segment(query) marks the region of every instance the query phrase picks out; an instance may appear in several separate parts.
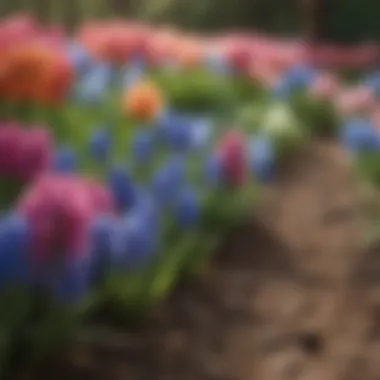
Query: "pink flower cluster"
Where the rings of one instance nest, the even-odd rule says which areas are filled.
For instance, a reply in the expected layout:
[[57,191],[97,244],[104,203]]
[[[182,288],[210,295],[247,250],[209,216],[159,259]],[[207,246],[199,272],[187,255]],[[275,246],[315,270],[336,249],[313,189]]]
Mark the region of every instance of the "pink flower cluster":
[[[321,72],[317,78],[309,89],[309,93],[314,99],[331,102],[335,107],[339,114],[345,117],[360,115],[379,114],[378,113],[379,106],[377,103],[376,96],[370,88],[364,85],[358,85],[351,87],[344,87],[343,83],[340,82],[336,76],[328,72]],[[377,115],[376,120],[380,121],[379,116]]]
[[234,187],[242,186],[247,177],[247,169],[246,140],[244,135],[238,131],[232,130],[227,133],[221,141],[218,150],[218,154],[221,164],[223,173],[228,184]]
[[263,36],[253,35],[235,35],[220,38],[220,42],[228,60],[232,66],[241,71],[248,72],[251,70],[258,72],[257,68],[269,70],[275,73],[280,73],[289,68],[296,63],[302,61],[303,57],[303,46],[294,41],[289,41],[276,39]]
[[145,26],[135,23],[127,23],[116,21],[102,23],[90,23],[82,27],[78,32],[78,38],[89,50],[95,58],[109,61],[115,64],[121,65],[127,62],[133,57],[145,54],[147,40],[149,36],[149,28]]
[[147,62],[153,65],[158,65],[176,61],[181,64],[187,65],[202,62],[205,58],[205,54],[211,51],[222,54],[228,63],[237,70],[246,74],[252,73],[256,76],[264,75],[266,81],[269,71],[273,77],[300,60],[304,55],[303,46],[293,41],[281,41],[277,39],[257,35],[233,34],[222,36],[190,35],[168,27],[154,28],[140,23],[132,22],[113,21],[105,23],[90,23],[82,27],[78,32],[78,38],[96,58],[110,61],[116,64],[123,64],[136,55],[143,56]]
[[364,44],[364,45],[345,47],[333,45],[327,45],[307,46],[306,51],[307,57],[309,62],[318,66],[339,69],[361,69],[373,67],[378,63],[379,57],[378,49],[375,45],[369,44]]
[[104,187],[97,183],[77,176],[63,176],[52,174],[46,174],[37,179],[20,199],[17,208],[20,213],[25,216],[30,224],[33,241],[33,252],[35,259],[39,262],[50,262],[55,254],[72,255],[76,257],[88,254],[91,241],[90,233],[92,222],[97,216],[106,213],[112,213],[114,209],[113,199],[110,193]]
[[27,44],[38,41],[46,43],[53,48],[62,47],[65,42],[63,31],[57,26],[53,26],[49,28],[42,28],[31,16],[20,14],[6,19],[0,22],[0,52],[21,44]]
[[23,182],[27,182],[32,180],[49,169],[51,163],[51,159],[53,147],[53,140],[51,135],[47,129],[42,127],[31,127],[27,129],[17,124],[0,125],[0,176],[14,179]]

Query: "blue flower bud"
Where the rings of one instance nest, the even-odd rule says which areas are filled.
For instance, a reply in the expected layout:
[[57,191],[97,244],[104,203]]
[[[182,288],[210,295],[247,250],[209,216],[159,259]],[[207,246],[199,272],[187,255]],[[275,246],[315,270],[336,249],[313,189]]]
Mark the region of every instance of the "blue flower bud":
[[184,121],[184,122],[172,126],[168,132],[168,142],[170,147],[174,150],[181,152],[185,152],[191,147],[192,141],[192,133],[190,125]]
[[122,210],[126,210],[130,208],[135,204],[137,195],[135,185],[131,179],[128,175],[126,170],[122,167],[116,167],[111,170],[110,177],[109,181],[111,189],[113,193],[117,206]]
[[254,138],[250,146],[250,164],[252,172],[254,177],[263,182],[267,182],[273,179],[274,175],[275,165],[275,152],[272,140],[268,136],[262,135],[264,136],[258,136]]
[[106,65],[98,65],[86,74],[82,80],[78,85],[77,92],[77,100],[81,103],[87,105],[97,105],[102,103],[107,95],[107,91],[112,79],[112,70],[110,66]]
[[154,226],[159,225],[160,217],[159,208],[153,196],[149,192],[139,191],[139,197],[137,203],[138,210],[140,215],[144,218],[146,223],[150,226]]
[[4,217],[0,220],[0,284],[3,286],[12,283],[18,284],[27,282],[30,274],[29,262],[30,232],[29,226],[26,220],[20,215],[12,214]]
[[135,133],[134,138],[132,144],[132,153],[134,160],[138,163],[145,163],[149,162],[152,158],[154,153],[154,141],[152,133],[149,131],[144,130],[140,130]]
[[110,151],[111,147],[111,143],[110,132],[106,129],[99,129],[94,131],[91,137],[90,142],[90,149],[92,157],[97,160],[101,162],[106,161],[109,156]]
[[207,145],[211,139],[212,133],[213,132],[212,128],[212,124],[210,120],[204,119],[196,119],[192,124],[190,128],[191,132],[191,145],[193,149],[202,149],[207,147]]
[[199,196],[194,190],[186,188],[180,194],[176,206],[175,212],[176,220],[181,227],[185,229],[192,228],[196,227],[199,222],[201,214],[201,208]]
[[69,60],[72,64],[77,74],[82,75],[86,73],[90,69],[92,62],[91,58],[88,52],[85,47],[76,42],[72,42],[68,46],[67,52]]
[[93,225],[91,233],[92,259],[92,272],[94,281],[98,281],[108,275],[111,268],[115,260],[112,243],[112,237],[116,228],[117,220],[110,217],[103,217],[96,220]]
[[55,155],[54,160],[53,167],[54,171],[61,173],[69,173],[74,172],[77,170],[78,166],[78,160],[77,156],[75,152],[72,148],[68,147],[63,147],[58,150]]
[[293,66],[284,76],[289,80],[292,85],[293,89],[305,89],[309,87],[316,78],[318,74],[316,70],[311,67],[303,65],[299,65],[297,66]]
[[157,129],[159,133],[160,140],[166,145],[175,150],[180,152],[187,151],[191,147],[192,141],[192,125],[194,121],[193,119],[185,115],[167,111],[160,119],[157,123]]
[[180,190],[184,183],[185,177],[185,166],[183,158],[179,157],[171,160],[158,171],[154,177],[153,182],[152,188],[154,196],[158,203],[162,203],[164,207],[170,206],[175,200],[178,195],[179,190]]
[[343,144],[350,150],[354,152],[366,151],[369,150],[376,149],[378,145],[378,138],[374,129],[371,123],[367,119],[363,118],[355,118],[347,121],[342,127],[340,133],[340,137]]
[[159,246],[159,234],[158,226],[147,223],[146,219],[138,213],[138,208],[137,208],[127,215],[123,222],[119,227],[114,241],[115,247],[115,251],[118,252],[119,262],[119,267],[131,271],[140,269],[149,265],[155,253],[157,253]]

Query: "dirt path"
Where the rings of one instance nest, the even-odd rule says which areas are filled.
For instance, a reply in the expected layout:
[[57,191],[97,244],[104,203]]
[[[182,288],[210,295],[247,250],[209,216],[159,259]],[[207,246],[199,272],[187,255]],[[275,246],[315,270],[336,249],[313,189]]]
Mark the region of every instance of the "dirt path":
[[154,322],[142,332],[128,335],[121,346],[115,343],[113,348],[82,349],[73,355],[77,359],[76,378],[72,372],[62,375],[64,379],[155,380],[362,380],[380,380],[380,252],[376,260],[376,252],[363,253],[363,218],[360,214],[358,192],[346,156],[333,143],[315,143],[290,164],[284,174],[268,193],[266,201],[257,210],[256,220],[232,237],[208,275],[184,286],[163,309]]

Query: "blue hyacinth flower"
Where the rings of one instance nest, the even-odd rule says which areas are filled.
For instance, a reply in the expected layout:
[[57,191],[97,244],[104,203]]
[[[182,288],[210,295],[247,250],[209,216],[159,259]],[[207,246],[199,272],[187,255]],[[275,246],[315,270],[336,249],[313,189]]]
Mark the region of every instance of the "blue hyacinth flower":
[[171,126],[175,122],[177,115],[169,109],[167,109],[163,112],[162,112],[158,119],[155,126],[154,131],[156,131],[157,137],[161,144],[162,143],[166,143],[168,139],[168,131],[170,130]]
[[182,122],[178,122],[176,125],[172,125],[167,131],[168,143],[171,148],[176,151],[180,152],[184,152],[188,151],[191,146],[192,140],[191,124],[184,120]]
[[104,216],[96,220],[93,225],[91,231],[92,272],[94,283],[106,277],[114,264],[115,260],[112,243],[112,238],[117,226],[117,221],[113,218]]
[[132,143],[132,156],[135,162],[140,164],[144,164],[150,161],[154,154],[154,137],[151,131],[143,130],[138,130],[134,135]]
[[174,157],[162,167],[157,172],[153,179],[152,189],[154,196],[158,203],[165,207],[171,206],[175,200],[180,190],[184,183],[185,179],[185,163],[183,157]]
[[89,294],[91,287],[91,266],[89,261],[85,260],[81,260],[79,261],[71,261],[66,263],[62,270],[51,283],[51,290],[54,297],[60,302],[71,305],[73,304],[77,304],[85,298]]
[[129,213],[126,216],[119,225],[114,236],[114,251],[117,252],[118,262],[118,267],[130,271],[141,269],[147,266],[158,251],[159,247],[159,230],[158,225],[149,223],[145,216],[139,212],[139,208],[137,207]]
[[159,140],[165,145],[177,151],[181,152],[185,152],[191,147],[192,141],[191,129],[193,120],[189,116],[180,114],[169,111],[165,112],[157,123],[157,130],[159,134]]
[[318,74],[317,70],[311,67],[303,65],[293,66],[285,75],[285,78],[289,81],[294,89],[305,89],[309,87],[313,82],[316,78]]
[[136,187],[132,180],[128,174],[126,169],[122,167],[115,167],[110,170],[109,181],[110,187],[117,205],[120,210],[126,210],[130,208],[135,204],[137,196],[137,192]]
[[103,162],[107,160],[109,156],[111,148],[111,140],[110,131],[106,129],[96,129],[93,133],[90,139],[90,151],[93,158],[99,162]]
[[224,173],[221,161],[220,160],[217,155],[214,154],[206,160],[204,169],[205,171],[205,180],[208,186],[215,188],[219,187],[223,182],[224,178]]
[[211,120],[205,119],[199,119],[194,120],[190,128],[191,136],[191,144],[192,148],[197,150],[206,148],[211,139],[213,130],[213,126]]
[[18,285],[27,283],[29,281],[30,271],[29,262],[30,232],[28,223],[21,215],[11,214],[12,215],[7,215],[0,220],[0,286],[3,287],[13,283]]
[[79,103],[86,105],[98,105],[102,103],[107,95],[107,91],[111,83],[113,74],[112,68],[108,65],[104,64],[100,64],[91,69],[83,78],[78,85],[76,94],[76,98]]
[[378,142],[379,138],[376,133],[370,121],[364,118],[354,118],[347,121],[342,127],[340,131],[340,137],[343,144],[350,150],[355,153],[376,149],[378,148]]
[[72,148],[68,147],[63,147],[59,149],[58,150],[55,154],[53,165],[54,172],[55,171],[59,173],[70,173],[75,172],[78,168],[78,159],[76,153]]
[[92,60],[86,48],[77,42],[71,42],[67,47],[67,53],[69,60],[73,66],[76,73],[80,76],[84,75],[88,71],[90,70],[92,64]]
[[274,175],[276,159],[275,150],[273,142],[268,136],[262,135],[254,138],[250,146],[249,158],[250,162],[250,166],[254,177],[260,181],[265,183],[273,179]]
[[184,188],[181,192],[176,203],[175,212],[176,220],[180,227],[184,229],[194,228],[198,225],[201,215],[201,207],[199,194],[194,190],[189,188]]

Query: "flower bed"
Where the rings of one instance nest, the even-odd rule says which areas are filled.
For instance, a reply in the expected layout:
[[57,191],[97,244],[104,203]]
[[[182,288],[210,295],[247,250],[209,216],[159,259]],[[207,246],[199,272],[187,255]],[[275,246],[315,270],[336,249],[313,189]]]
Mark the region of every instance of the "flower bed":
[[0,257],[1,301],[5,311],[0,322],[5,334],[0,358],[5,366],[21,345],[29,347],[25,360],[34,360],[44,355],[61,340],[69,338],[86,318],[105,309],[108,322],[128,324],[142,318],[159,302],[170,294],[180,277],[195,275],[204,270],[216,246],[258,201],[263,187],[274,178],[277,161],[300,145],[307,137],[324,132],[336,135],[342,112],[348,114],[367,107],[373,98],[371,91],[360,89],[353,94],[345,92],[335,76],[318,71],[306,65],[295,47],[286,42],[262,45],[239,38],[202,38],[168,30],[158,30],[131,23],[90,24],[83,27],[73,42],[57,31],[47,31],[28,18],[14,18],[0,23],[0,47],[3,59],[0,64],[0,178],[1,184]]

